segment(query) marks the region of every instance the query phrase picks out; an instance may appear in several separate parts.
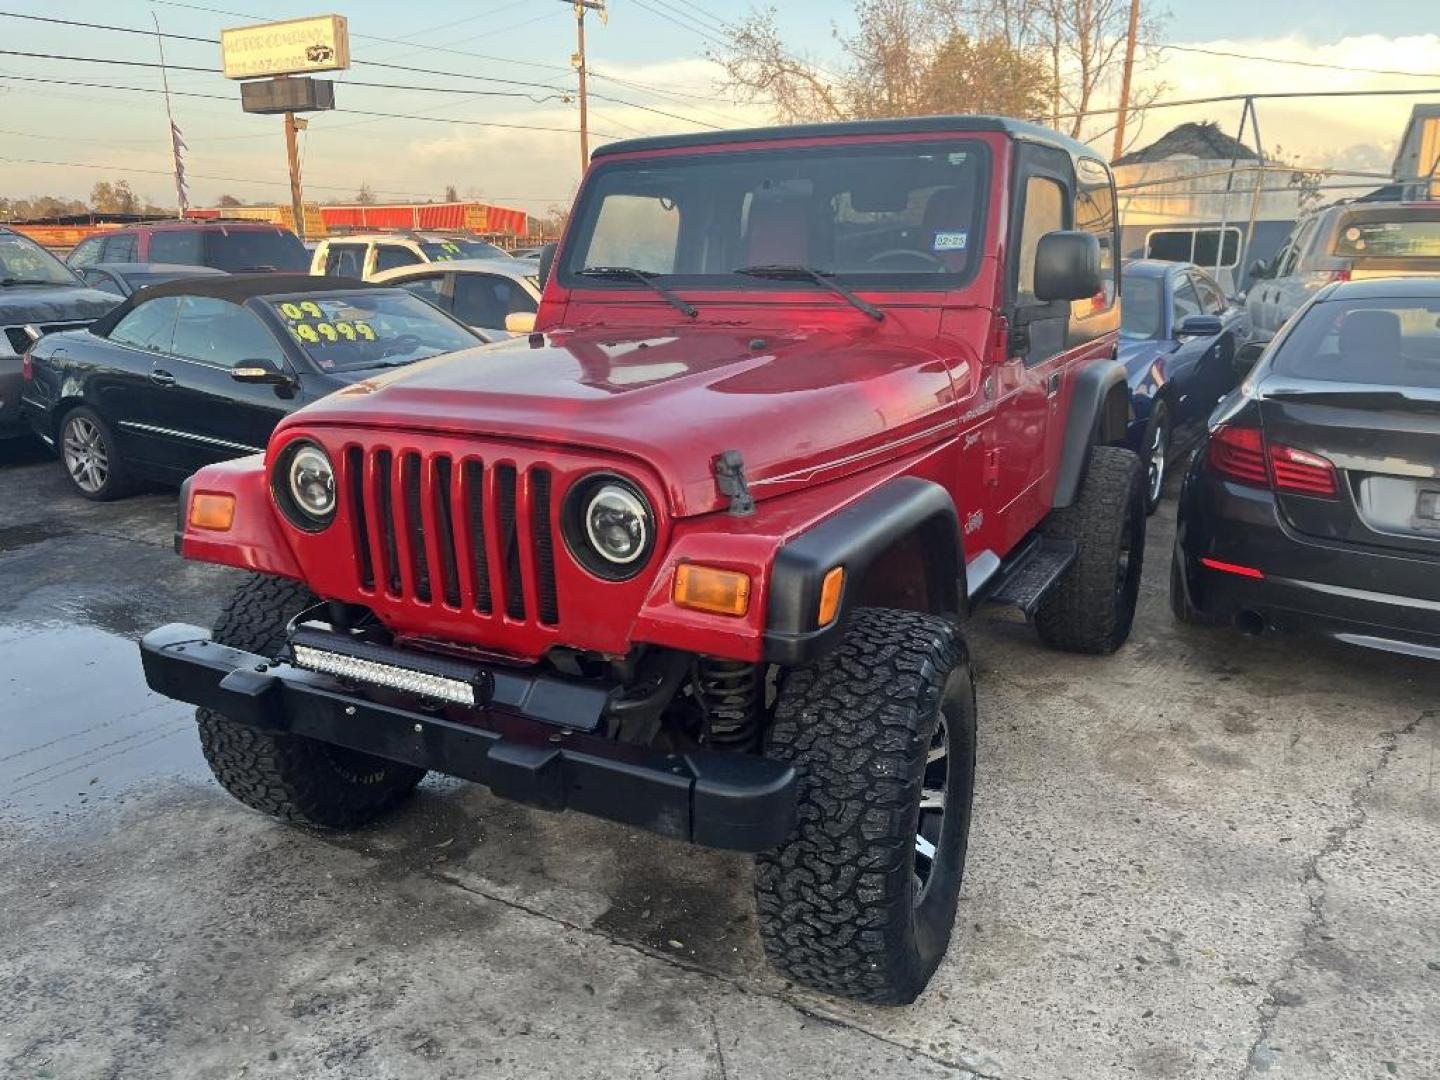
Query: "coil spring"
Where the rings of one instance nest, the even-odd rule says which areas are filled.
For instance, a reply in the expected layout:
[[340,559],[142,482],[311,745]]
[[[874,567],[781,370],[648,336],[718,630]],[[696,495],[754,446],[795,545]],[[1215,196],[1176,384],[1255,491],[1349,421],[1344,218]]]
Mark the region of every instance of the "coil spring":
[[756,746],[760,732],[760,711],[762,684],[762,669],[756,664],[701,656],[697,662],[696,687],[706,720],[705,741],[718,747],[747,750]]

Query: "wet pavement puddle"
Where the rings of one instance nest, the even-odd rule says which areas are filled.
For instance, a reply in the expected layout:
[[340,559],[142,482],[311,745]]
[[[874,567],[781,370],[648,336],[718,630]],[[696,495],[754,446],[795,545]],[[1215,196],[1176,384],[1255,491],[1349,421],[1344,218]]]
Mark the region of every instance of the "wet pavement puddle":
[[204,776],[207,771],[198,745],[191,709],[152,692],[145,686],[136,642],[89,626],[73,625],[0,626],[0,650],[6,659],[0,678],[0,818],[35,818],[76,812],[100,800],[116,797],[140,782],[162,776]]

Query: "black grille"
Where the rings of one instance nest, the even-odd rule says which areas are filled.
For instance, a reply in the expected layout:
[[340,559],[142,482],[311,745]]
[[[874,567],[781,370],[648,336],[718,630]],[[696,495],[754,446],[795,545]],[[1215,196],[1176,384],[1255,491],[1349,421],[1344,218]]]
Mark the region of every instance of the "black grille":
[[552,625],[558,623],[558,601],[555,577],[554,550],[551,522],[551,475],[546,469],[535,469],[530,473],[531,487],[531,529],[536,556],[536,572],[538,617],[543,624]]
[[[512,463],[487,464],[477,459],[407,451],[351,446],[344,451],[342,487],[350,503],[356,572],[361,590],[381,589],[390,596],[493,615],[498,605],[510,620],[534,619],[546,626],[558,626],[560,615],[555,556],[553,475],[549,469],[536,466],[522,472]],[[536,595],[527,596],[527,582]],[[497,589],[504,597],[497,606]]]
[[525,620],[526,606],[520,562],[516,510],[516,469],[509,465],[500,465],[495,468],[498,503],[498,516],[497,523],[502,561],[505,573],[505,605],[507,615],[512,619]]

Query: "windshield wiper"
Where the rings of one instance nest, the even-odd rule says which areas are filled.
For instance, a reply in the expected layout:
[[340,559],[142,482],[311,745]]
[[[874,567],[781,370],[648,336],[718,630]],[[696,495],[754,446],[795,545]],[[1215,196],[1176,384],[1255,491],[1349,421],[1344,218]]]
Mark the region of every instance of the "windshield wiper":
[[19,285],[35,285],[62,284],[62,282],[56,282],[46,279],[30,279],[10,277],[0,278],[0,285],[5,287]]
[[656,272],[621,266],[593,266],[574,271],[579,276],[591,277],[615,280],[622,279],[638,281],[650,288],[683,314],[692,319],[698,317],[698,309],[673,293],[654,279],[659,276]]
[[779,265],[759,265],[739,268],[731,272],[738,274],[773,280],[808,280],[829,290],[844,299],[855,308],[876,321],[881,321],[886,317],[884,312],[856,295],[834,279],[834,272],[801,265]]

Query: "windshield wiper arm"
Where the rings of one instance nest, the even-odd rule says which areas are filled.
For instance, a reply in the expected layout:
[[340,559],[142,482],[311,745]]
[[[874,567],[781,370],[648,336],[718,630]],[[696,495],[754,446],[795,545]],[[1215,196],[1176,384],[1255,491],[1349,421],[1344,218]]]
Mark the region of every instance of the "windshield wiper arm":
[[692,319],[698,317],[699,312],[695,307],[676,295],[656,281],[657,273],[630,267],[616,266],[593,266],[574,271],[579,276],[612,279],[625,279],[638,281],[650,288],[683,314]]
[[801,265],[759,265],[739,268],[731,272],[738,274],[773,280],[808,280],[829,290],[844,299],[855,308],[876,321],[881,321],[886,317],[883,311],[859,297],[835,279],[833,272]]
[[62,284],[64,282],[53,282],[47,279],[31,279],[10,277],[0,278],[0,286],[29,285]]

